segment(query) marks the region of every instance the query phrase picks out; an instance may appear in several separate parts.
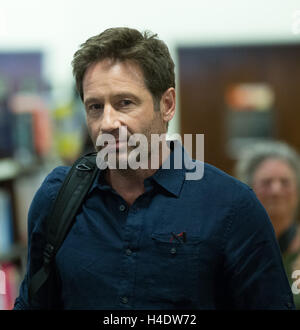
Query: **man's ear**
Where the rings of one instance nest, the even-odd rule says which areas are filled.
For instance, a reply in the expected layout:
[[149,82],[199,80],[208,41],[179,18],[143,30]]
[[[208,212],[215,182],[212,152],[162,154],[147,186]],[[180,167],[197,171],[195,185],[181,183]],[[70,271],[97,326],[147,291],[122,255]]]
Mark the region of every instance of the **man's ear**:
[[172,87],[171,87],[164,92],[161,98],[160,105],[161,114],[163,119],[166,123],[170,121],[173,117],[175,113],[176,103],[176,93],[174,88]]

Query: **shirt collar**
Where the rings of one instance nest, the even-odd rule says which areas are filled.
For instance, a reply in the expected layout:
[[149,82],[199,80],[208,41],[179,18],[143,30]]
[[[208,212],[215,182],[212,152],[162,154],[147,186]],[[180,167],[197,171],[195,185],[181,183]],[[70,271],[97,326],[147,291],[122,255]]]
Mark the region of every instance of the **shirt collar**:
[[90,193],[95,189],[97,188],[103,190],[110,190],[112,189],[110,185],[107,182],[105,178],[105,170],[101,170],[99,169],[97,173],[94,181],[88,193]]
[[[153,180],[167,191],[171,193],[177,197],[179,197],[185,178],[185,174],[186,170],[184,164],[184,157],[188,157],[188,161],[190,158],[179,141],[173,140],[175,141],[167,141],[168,144],[171,151],[168,157],[162,165],[154,175],[152,176]],[[179,164],[177,159],[175,159],[175,155],[179,155],[180,153],[183,158],[179,159]]]
[[[190,162],[192,160],[189,155],[183,147],[180,142],[176,140],[167,141],[167,142],[171,151],[168,157],[164,162],[162,166],[150,177],[145,180],[145,186],[149,184],[152,181],[154,181],[165,190],[170,193],[177,197],[179,197],[183,184],[185,180],[186,171],[185,162]],[[105,170],[99,170],[93,183],[89,191],[89,193],[96,188],[103,190],[110,190],[112,189],[105,179]],[[181,153],[182,158],[175,159],[175,155],[179,155]]]

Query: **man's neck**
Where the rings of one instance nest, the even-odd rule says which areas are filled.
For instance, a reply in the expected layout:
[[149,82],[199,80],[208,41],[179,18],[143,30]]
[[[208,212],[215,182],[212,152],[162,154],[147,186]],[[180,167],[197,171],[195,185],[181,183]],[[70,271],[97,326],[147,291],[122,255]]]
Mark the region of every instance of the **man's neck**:
[[[153,175],[158,169],[157,168],[153,169],[151,167],[151,159],[149,159],[148,165],[148,169],[141,169],[141,168],[134,170],[129,168],[127,169],[108,169],[106,173],[106,180],[119,195],[131,206],[137,198],[144,193],[145,189],[144,184],[144,180],[149,177]],[[165,142],[163,143],[164,153],[161,148],[159,154],[159,159],[158,163],[160,167],[165,160],[169,157],[170,151]]]

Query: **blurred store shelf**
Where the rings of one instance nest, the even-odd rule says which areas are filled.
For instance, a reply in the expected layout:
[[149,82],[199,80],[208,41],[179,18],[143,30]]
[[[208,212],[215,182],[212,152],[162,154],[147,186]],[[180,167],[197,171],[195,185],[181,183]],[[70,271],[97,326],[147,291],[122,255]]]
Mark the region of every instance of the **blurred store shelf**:
[[4,159],[0,159],[0,181],[5,181],[11,179],[13,179],[20,173],[21,169],[20,165],[14,160],[13,159],[5,158]]
[[40,171],[41,167],[41,162],[36,159],[35,159],[30,163],[23,165],[11,158],[2,158],[4,159],[0,159],[0,182],[2,181],[6,181],[15,179],[21,176],[31,174],[35,172]]
[[27,248],[24,246],[19,244],[15,244],[10,250],[9,252],[5,253],[0,253],[0,264],[3,263],[12,262],[16,260],[25,258],[27,253]]

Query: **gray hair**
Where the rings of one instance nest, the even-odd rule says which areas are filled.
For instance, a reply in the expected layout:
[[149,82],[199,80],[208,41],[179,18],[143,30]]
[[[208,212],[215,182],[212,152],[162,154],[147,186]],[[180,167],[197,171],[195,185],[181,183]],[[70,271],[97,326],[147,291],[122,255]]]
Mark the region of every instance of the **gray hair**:
[[235,171],[237,178],[250,186],[252,186],[253,177],[256,170],[259,165],[265,160],[270,158],[274,159],[279,159],[284,161],[293,169],[297,179],[298,190],[300,190],[300,163],[299,156],[295,149],[294,149],[287,144],[283,142],[279,141],[270,141],[268,142],[260,142],[250,146],[243,151],[239,159],[236,164]]

